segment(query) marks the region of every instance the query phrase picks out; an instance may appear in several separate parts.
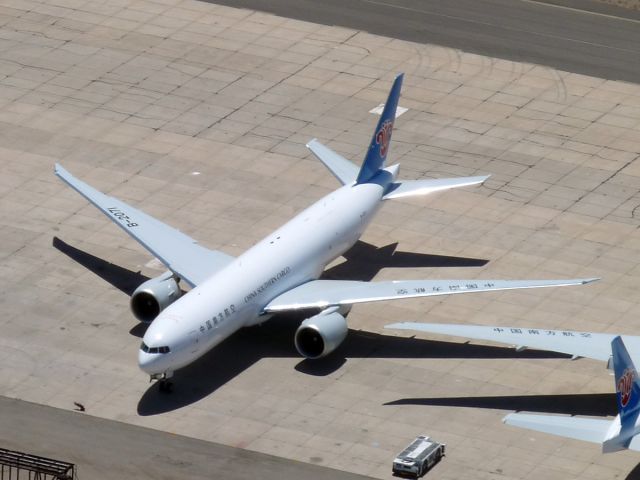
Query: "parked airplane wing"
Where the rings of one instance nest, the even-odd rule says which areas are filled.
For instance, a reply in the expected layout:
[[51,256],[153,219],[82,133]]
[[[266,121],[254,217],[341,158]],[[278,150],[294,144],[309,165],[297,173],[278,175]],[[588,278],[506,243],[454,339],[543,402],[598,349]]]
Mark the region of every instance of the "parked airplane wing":
[[356,165],[324,145],[316,139],[311,139],[306,146],[332,173],[343,185],[355,182],[358,175],[359,169]]
[[[487,340],[523,348],[527,347],[564,353],[578,357],[585,357],[604,361],[608,361],[611,356],[611,342],[617,334],[580,332],[542,329],[538,328],[477,326],[471,325],[439,324],[404,322],[386,325],[385,328],[394,329],[413,330],[476,339]],[[640,351],[640,342],[634,336],[625,336],[625,342],[636,351]]]
[[264,312],[275,312],[297,310],[312,308],[323,308],[369,302],[398,299],[477,292],[576,285],[586,284],[598,279],[591,279],[511,281],[507,280],[417,280],[370,282],[327,280],[316,280],[303,284],[288,291],[272,300],[265,308]]
[[454,178],[427,179],[419,180],[409,180],[391,183],[388,192],[384,195],[383,199],[394,199],[420,195],[424,195],[444,190],[480,184],[487,180],[489,176],[485,176],[464,177]]
[[214,273],[232,261],[233,257],[221,252],[208,249],[198,244],[194,239],[148,215],[115,198],[106,195],[74,177],[60,165],[55,164],[55,174],[99,209],[117,225],[136,240],[166,266],[192,286],[198,285]]
[[585,441],[602,444],[605,439],[605,437],[611,425],[611,420],[562,416],[560,415],[543,415],[514,413],[506,416],[503,420],[505,424],[570,438]]

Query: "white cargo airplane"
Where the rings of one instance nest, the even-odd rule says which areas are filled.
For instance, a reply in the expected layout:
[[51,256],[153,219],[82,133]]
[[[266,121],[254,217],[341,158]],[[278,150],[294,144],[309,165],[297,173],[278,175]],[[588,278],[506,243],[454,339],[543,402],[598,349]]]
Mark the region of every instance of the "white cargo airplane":
[[608,368],[614,369],[618,409],[619,413],[614,420],[519,413],[508,414],[503,420],[506,424],[579,440],[602,444],[603,454],[628,449],[640,451],[640,396],[640,384],[635,366],[631,358],[640,358],[640,337],[624,335],[624,342],[618,334],[610,334],[540,329],[534,328],[496,327],[449,324],[435,324],[404,322],[385,326],[385,328],[418,331],[492,341],[515,346],[517,350],[532,348],[570,354],[575,358],[584,357],[606,361]]
[[[74,177],[58,164],[55,168],[56,175],[92,203],[127,233],[139,242],[168,268],[167,272],[140,285],[132,295],[130,305],[135,316],[142,322],[152,322],[145,333],[139,353],[139,367],[153,378],[161,380],[161,389],[176,370],[190,364],[242,327],[263,323],[274,313],[292,311],[310,311],[318,313],[303,321],[295,335],[295,347],[306,358],[320,358],[332,352],[344,339],[348,330],[344,315],[356,303],[447,294],[584,284],[594,279],[519,281],[489,280],[430,280],[369,282],[318,280],[326,265],[354,245],[384,201],[483,183],[487,176],[446,179],[397,181],[399,165],[385,167],[402,81],[400,74],[395,80],[361,168],[313,139],[307,146],[344,185],[305,210],[237,258],[200,246],[195,240],[113,197],[107,196]],[[178,283],[182,279],[193,288],[183,296]]]

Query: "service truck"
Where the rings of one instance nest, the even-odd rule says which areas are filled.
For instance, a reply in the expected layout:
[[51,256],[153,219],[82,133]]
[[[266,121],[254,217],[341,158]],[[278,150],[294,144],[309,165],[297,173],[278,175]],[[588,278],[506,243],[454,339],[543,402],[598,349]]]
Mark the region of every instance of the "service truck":
[[419,436],[397,456],[393,462],[393,466],[392,470],[395,475],[406,476],[417,478],[423,475],[436,463],[445,455],[445,449],[446,445],[437,442],[425,435]]

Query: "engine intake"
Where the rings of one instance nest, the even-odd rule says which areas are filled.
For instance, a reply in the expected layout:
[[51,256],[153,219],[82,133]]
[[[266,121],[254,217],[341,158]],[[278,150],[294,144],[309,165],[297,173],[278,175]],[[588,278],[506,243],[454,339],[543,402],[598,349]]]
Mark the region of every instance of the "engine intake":
[[310,359],[315,359],[323,357],[331,353],[342,343],[346,336],[348,331],[348,327],[345,317],[336,311],[324,312],[309,318],[302,322],[295,334],[294,340],[297,351],[303,356]]
[[172,272],[168,271],[162,275],[149,280],[140,285],[133,293],[130,300],[130,307],[135,317],[140,321],[146,323],[150,323],[167,307],[181,296],[182,292],[175,277]]

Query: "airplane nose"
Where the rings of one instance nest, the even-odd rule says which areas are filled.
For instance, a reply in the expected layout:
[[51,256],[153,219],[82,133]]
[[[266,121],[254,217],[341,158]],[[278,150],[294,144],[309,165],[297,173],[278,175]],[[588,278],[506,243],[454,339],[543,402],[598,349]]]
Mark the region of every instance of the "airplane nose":
[[155,374],[160,372],[154,372],[154,360],[157,355],[153,355],[145,352],[139,349],[138,358],[138,364],[140,369],[144,372],[150,375]]
[[166,378],[172,374],[177,358],[178,343],[175,338],[171,338],[171,328],[173,317],[165,317],[159,316],[148,328],[142,340],[138,354],[138,364],[140,369],[151,376],[151,378]]
[[138,352],[138,364],[140,369],[154,378],[160,376],[166,376],[171,374],[173,370],[172,365],[171,349],[169,346],[153,347],[148,347],[144,340]]

